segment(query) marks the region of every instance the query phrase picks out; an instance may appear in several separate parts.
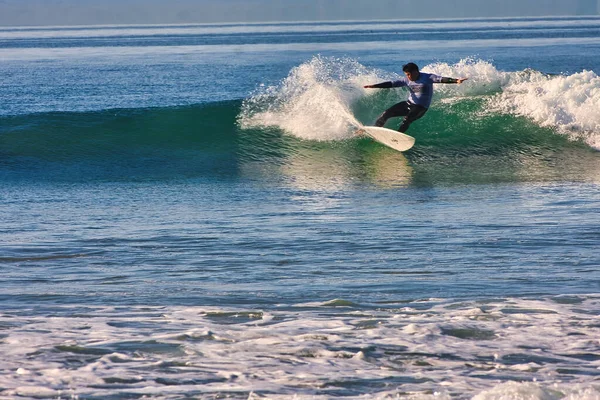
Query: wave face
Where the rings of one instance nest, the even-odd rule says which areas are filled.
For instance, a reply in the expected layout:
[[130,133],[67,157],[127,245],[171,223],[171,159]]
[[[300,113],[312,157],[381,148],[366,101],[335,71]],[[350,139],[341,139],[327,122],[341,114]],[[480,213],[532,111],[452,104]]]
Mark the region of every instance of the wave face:
[[2,129],[0,137],[4,178],[16,177],[72,180],[103,179],[169,179],[175,177],[188,177],[209,174],[228,175],[233,173],[236,142],[234,122],[238,106],[234,102],[188,107],[112,110],[78,113],[46,113],[2,118]]
[[[447,76],[469,76],[470,80],[461,85],[436,85],[434,102],[426,116],[412,125],[409,133],[417,138],[416,146],[402,156],[366,139],[353,136],[357,126],[372,123],[380,112],[406,96],[402,90],[365,90],[364,84],[394,79],[399,75],[361,65],[357,60],[317,56],[292,69],[287,77],[276,84],[261,86],[246,99],[191,106],[75,112],[44,113],[1,117],[0,138],[4,179],[112,180],[131,179],[230,178],[257,174],[266,180],[283,176],[294,180],[311,179],[315,173],[327,181],[341,173],[347,182],[366,176],[374,169],[380,176],[383,164],[414,181],[429,182],[430,177],[448,181],[484,182],[564,179],[593,180],[600,168],[596,150],[600,148],[600,77],[590,70],[566,76],[545,74],[537,71],[502,72],[487,60],[467,59],[454,64],[438,63],[424,66],[421,70]],[[400,120],[390,120],[387,127],[396,128]]]

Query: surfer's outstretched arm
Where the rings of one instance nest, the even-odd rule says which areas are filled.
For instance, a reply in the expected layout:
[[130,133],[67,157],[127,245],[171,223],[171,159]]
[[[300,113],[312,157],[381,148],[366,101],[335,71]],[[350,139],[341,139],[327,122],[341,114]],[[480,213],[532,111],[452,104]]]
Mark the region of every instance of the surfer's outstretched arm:
[[441,82],[442,83],[453,83],[460,84],[469,78],[458,78],[442,77]]
[[380,83],[371,85],[365,85],[364,88],[391,88],[393,87],[393,83],[390,81]]

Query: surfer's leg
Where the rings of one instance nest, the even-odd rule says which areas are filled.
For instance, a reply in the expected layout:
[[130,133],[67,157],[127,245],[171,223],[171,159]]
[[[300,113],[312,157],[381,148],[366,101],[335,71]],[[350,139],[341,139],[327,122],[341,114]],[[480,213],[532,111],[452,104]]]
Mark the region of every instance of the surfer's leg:
[[407,102],[403,101],[392,106],[383,112],[378,118],[375,123],[375,126],[383,127],[387,120],[390,118],[402,116],[407,116],[410,110]]
[[403,133],[407,130],[411,123],[420,118],[427,112],[427,108],[417,105],[412,105],[412,103],[409,107],[409,111],[405,117],[402,123],[398,129],[398,131]]

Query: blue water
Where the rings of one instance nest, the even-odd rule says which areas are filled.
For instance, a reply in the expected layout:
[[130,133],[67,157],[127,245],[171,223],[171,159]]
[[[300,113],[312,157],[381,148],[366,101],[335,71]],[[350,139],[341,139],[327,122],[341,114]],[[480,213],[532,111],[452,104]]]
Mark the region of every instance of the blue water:
[[[235,398],[595,399],[599,397],[600,238],[600,77],[600,18],[592,17],[308,23],[20,28],[0,28],[0,290],[0,398],[130,399]],[[360,124],[370,124],[383,109],[407,96],[402,90],[364,90],[363,85],[396,78],[408,60],[443,76],[470,77],[463,85],[437,85],[431,110],[408,131],[417,139],[414,148],[401,154],[353,133]]]

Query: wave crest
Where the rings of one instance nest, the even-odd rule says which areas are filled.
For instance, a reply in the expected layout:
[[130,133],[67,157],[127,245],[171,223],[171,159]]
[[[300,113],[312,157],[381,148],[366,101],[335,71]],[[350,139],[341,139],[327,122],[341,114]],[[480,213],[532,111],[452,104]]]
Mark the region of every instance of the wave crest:
[[567,76],[559,75],[548,75],[535,72],[515,74],[504,87],[502,92],[490,100],[488,105],[492,111],[524,116],[532,120],[537,124],[544,127],[551,127],[575,140],[579,139],[583,140],[592,147],[600,150],[600,77],[592,71],[584,71]]
[[[365,84],[397,79],[403,72],[391,72],[365,66],[353,59],[316,56],[308,61],[292,69],[287,77],[276,85],[259,87],[252,95],[243,102],[238,119],[239,126],[244,129],[274,127],[299,138],[313,140],[337,140],[350,138],[356,127],[365,124],[372,124],[378,114],[391,105],[405,98],[405,93],[395,90],[363,90]],[[451,77],[469,77],[468,81],[460,85],[435,85],[434,102],[450,103],[481,99],[486,99],[475,112],[480,115],[508,114],[529,119],[542,128],[550,128],[575,140],[583,140],[592,147],[600,150],[600,77],[592,71],[585,71],[567,76],[547,74],[530,69],[514,72],[499,71],[490,61],[468,58],[453,64],[439,62],[422,66],[423,71]],[[478,124],[471,129],[482,129]]]
[[354,115],[350,106],[364,94],[359,84],[376,74],[353,60],[316,56],[309,61],[292,69],[287,77],[276,86],[262,86],[249,98],[244,101],[238,122],[242,128],[251,128],[272,126],[280,128],[293,135],[303,139],[322,140],[333,140],[348,137],[354,128],[361,125]]

